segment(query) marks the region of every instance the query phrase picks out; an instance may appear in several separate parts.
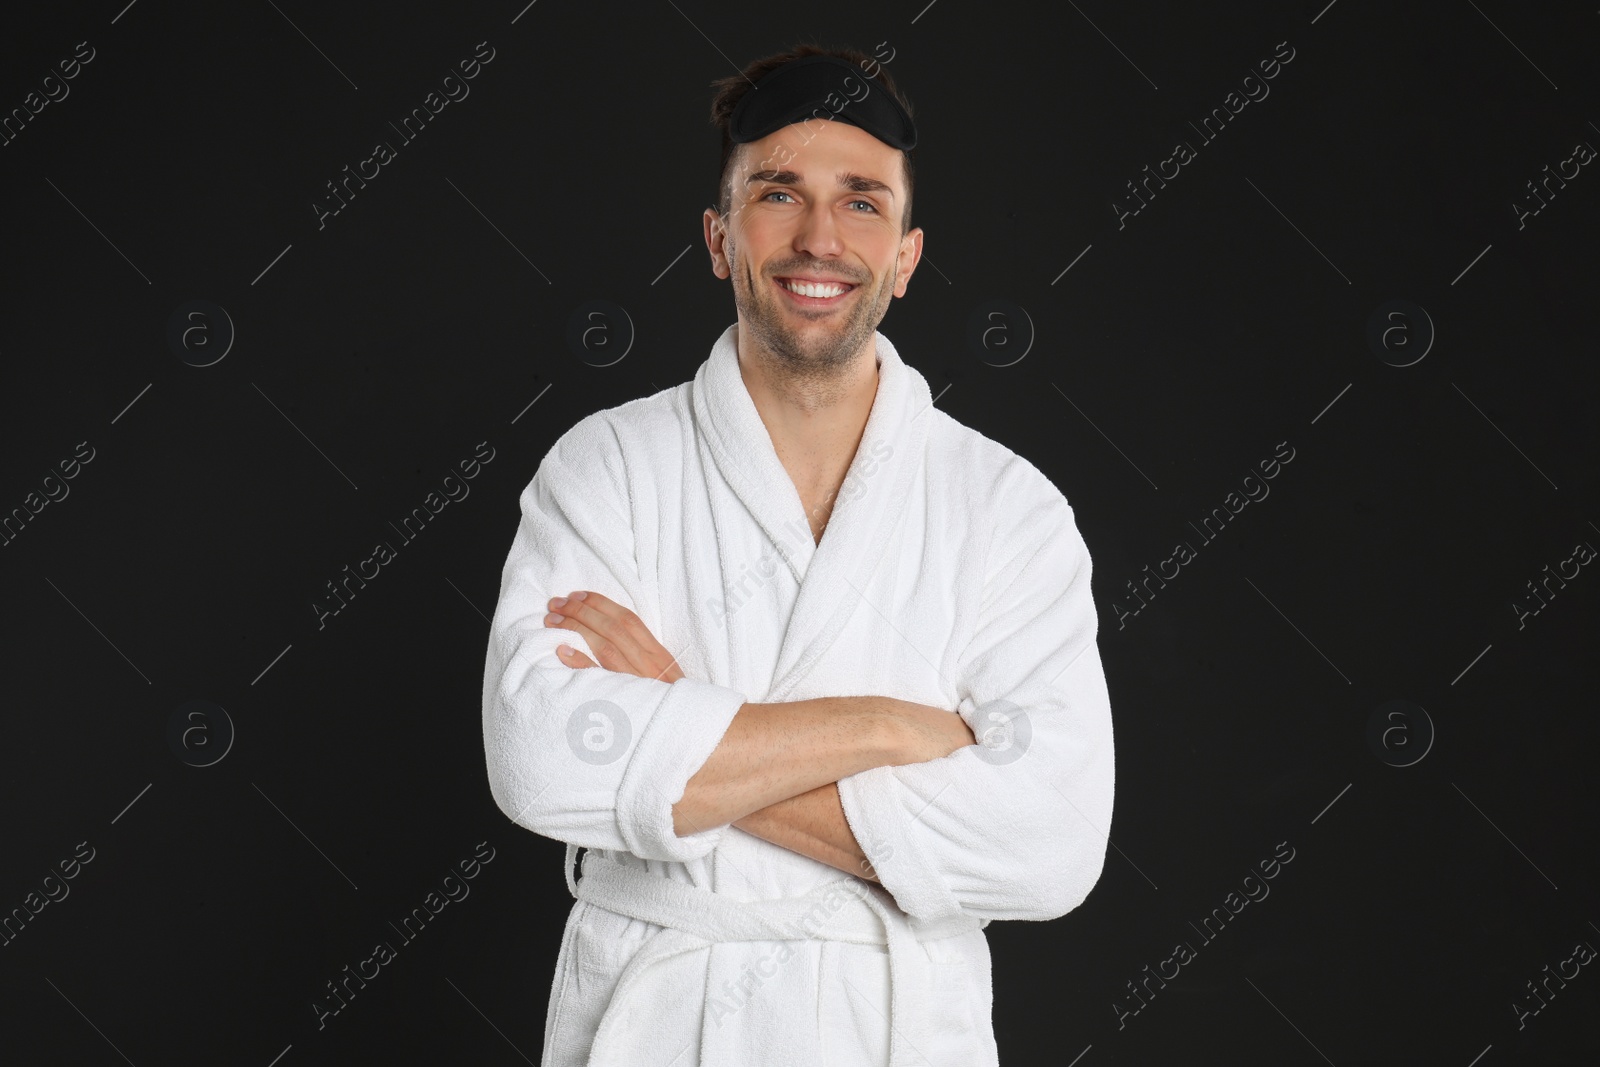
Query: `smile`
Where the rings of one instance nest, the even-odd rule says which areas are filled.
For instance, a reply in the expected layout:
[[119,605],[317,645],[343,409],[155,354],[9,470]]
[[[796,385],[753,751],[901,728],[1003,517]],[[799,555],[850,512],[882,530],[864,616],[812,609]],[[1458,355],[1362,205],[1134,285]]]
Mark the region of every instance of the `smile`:
[[791,279],[781,278],[775,280],[775,284],[793,301],[801,307],[829,307],[838,305],[857,286],[839,282],[809,282]]

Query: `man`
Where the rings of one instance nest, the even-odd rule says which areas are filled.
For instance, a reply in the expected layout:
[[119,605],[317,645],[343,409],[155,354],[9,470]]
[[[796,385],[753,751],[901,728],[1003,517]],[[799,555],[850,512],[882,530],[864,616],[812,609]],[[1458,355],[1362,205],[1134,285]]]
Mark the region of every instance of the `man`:
[[[1064,497],[1032,464],[934,408],[928,385],[876,328],[917,267],[924,233],[910,224],[912,116],[886,73],[861,52],[799,46],[720,82],[712,116],[725,134],[720,200],[703,221],[714,274],[732,281],[737,315],[690,383],[584,417],[551,448],[525,491],[489,640],[483,706],[488,775],[496,803],[520,826],[568,843],[566,882],[574,894],[547,1009],[542,1065],[996,1065],[987,922],[1055,919],[1083,902],[1102,870],[1115,784],[1109,699],[1097,650],[1089,555]],[[585,847],[581,881],[571,865]]]

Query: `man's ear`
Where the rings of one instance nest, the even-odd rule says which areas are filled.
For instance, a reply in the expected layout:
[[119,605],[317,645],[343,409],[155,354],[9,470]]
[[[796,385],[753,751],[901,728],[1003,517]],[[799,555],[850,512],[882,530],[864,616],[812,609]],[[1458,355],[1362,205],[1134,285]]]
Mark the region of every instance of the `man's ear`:
[[904,297],[909,281],[921,257],[924,233],[921,227],[914,227],[901,239],[901,245],[896,264],[896,279],[893,292],[895,297]]
[[712,260],[712,271],[718,278],[727,279],[731,277],[731,270],[728,264],[725,248],[727,232],[727,221],[714,205],[706,209],[703,215],[703,227],[706,244]]

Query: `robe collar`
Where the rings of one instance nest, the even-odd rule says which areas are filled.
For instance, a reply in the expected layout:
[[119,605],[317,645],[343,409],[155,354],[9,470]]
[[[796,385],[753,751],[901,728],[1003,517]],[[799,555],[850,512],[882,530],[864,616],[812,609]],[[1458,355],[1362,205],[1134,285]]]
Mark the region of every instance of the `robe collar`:
[[[819,545],[813,539],[800,495],[784,467],[739,371],[736,323],[725,330],[696,374],[692,398],[698,440],[738,499],[799,583],[800,591],[784,635],[768,700],[782,700],[824,653],[854,610],[879,610],[859,603],[886,552],[902,538],[897,529],[925,461],[932,400],[926,378],[902,360],[894,346],[881,332],[875,332],[879,385],[861,438]],[[713,518],[717,525],[725,597],[734,583],[758,561],[727,558],[726,515],[713,499]]]

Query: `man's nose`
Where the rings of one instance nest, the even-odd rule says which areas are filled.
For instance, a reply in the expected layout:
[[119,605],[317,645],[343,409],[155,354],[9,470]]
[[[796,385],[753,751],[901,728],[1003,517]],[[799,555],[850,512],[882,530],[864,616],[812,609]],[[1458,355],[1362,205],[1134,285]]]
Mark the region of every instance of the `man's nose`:
[[818,258],[837,256],[843,249],[836,222],[830,205],[813,203],[806,206],[795,239],[794,246],[797,251],[805,251]]

